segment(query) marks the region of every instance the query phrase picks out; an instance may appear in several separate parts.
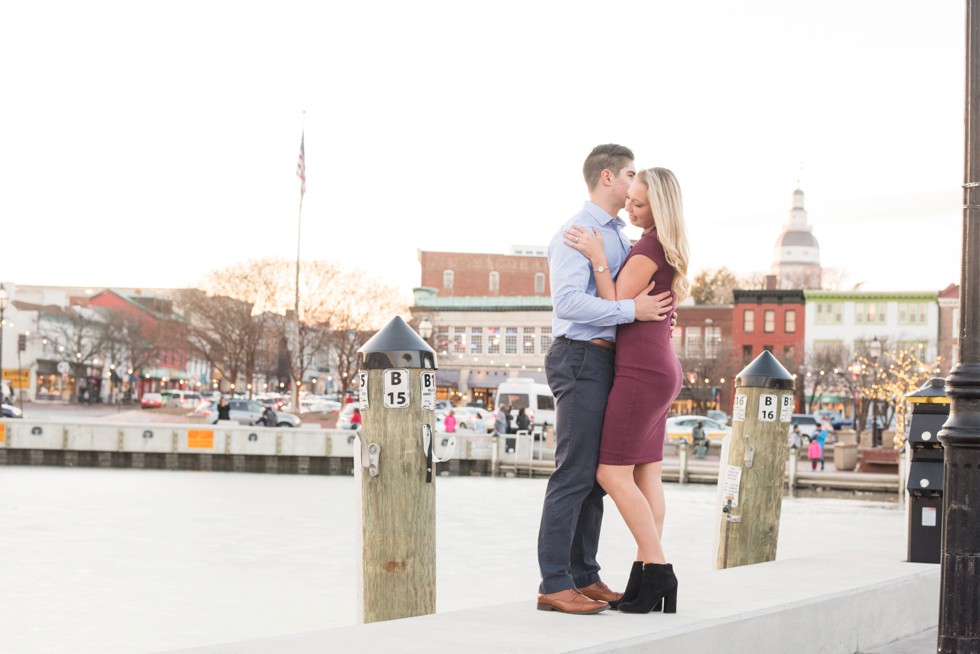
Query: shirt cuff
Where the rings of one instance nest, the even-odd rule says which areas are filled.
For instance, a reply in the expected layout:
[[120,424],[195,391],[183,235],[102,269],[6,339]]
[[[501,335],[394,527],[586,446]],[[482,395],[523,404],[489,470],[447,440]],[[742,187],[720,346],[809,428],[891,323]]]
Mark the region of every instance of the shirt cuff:
[[634,300],[631,299],[619,301],[620,308],[623,318],[619,324],[631,323],[635,321],[635,304]]

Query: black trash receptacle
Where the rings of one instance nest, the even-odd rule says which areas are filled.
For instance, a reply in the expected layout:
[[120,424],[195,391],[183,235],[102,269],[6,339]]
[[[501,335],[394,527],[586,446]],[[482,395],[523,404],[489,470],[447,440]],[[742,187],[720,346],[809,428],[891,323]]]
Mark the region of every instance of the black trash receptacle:
[[944,451],[937,434],[949,416],[949,399],[945,394],[945,380],[941,378],[931,378],[922,387],[906,396],[913,409],[908,425],[907,436],[910,449],[910,464],[907,484],[909,508],[908,513],[908,562],[939,563],[941,558],[944,461]]

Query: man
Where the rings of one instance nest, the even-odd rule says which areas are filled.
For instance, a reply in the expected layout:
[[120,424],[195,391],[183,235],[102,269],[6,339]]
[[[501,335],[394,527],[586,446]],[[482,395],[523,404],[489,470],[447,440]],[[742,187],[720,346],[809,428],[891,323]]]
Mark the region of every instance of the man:
[[546,357],[546,376],[556,399],[556,468],[548,483],[539,531],[538,554],[541,577],[537,608],[575,614],[591,614],[607,609],[609,601],[619,600],[623,594],[612,591],[601,581],[596,559],[605,493],[595,478],[605,406],[613,381],[616,325],[639,320],[663,320],[673,312],[670,290],[651,296],[652,284],[632,300],[608,301],[597,297],[594,272],[588,259],[564,243],[564,233],[573,223],[600,230],[613,278],[618,273],[632,245],[621,231],[625,223],[616,215],[624,208],[628,189],[635,172],[633,152],[623,146],[611,144],[595,147],[582,168],[590,196],[583,209],[562,227],[552,239],[548,252],[553,305],[553,342]]

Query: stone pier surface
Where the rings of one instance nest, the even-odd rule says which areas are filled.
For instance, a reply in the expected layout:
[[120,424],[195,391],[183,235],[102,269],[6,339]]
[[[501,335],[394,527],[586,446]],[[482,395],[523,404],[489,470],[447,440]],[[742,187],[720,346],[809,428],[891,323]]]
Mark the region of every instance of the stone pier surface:
[[685,654],[704,652],[783,654],[787,652],[857,653],[924,631],[936,623],[939,586],[938,566],[886,560],[868,551],[841,551],[818,556],[797,558],[681,577],[677,615],[632,615],[609,611],[593,616],[574,616],[536,611],[533,601],[519,602],[361,626],[341,628],[180,651],[198,654],[257,654],[265,652],[312,654],[327,651],[350,652],[465,652],[469,654],[507,652],[593,652]]
[[[569,616],[534,610],[538,574],[534,547],[546,480],[444,477],[437,484],[437,614],[419,618],[360,626],[355,625],[354,481],[351,477],[213,473],[185,470],[19,467],[0,468],[0,603],[14,611],[0,630],[0,653],[131,654],[168,651],[239,652],[637,651],[644,642],[654,651],[715,652],[879,652],[878,647],[935,626],[938,616],[938,565],[905,563],[904,511],[891,502],[784,497],[776,562],[712,572],[717,494],[709,486],[668,484],[665,547],[680,579],[678,614]],[[603,578],[613,587],[623,589],[636,546],[611,502],[607,502],[599,554]]]

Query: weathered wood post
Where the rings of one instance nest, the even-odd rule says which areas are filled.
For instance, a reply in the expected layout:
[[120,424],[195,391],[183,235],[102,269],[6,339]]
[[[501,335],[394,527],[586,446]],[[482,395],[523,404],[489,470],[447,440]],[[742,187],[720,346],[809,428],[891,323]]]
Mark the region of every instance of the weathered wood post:
[[436,602],[435,490],[433,482],[433,463],[438,461],[432,454],[435,418],[435,353],[400,317],[396,317],[359,349],[360,407],[363,417],[359,447],[355,445],[355,476],[359,478],[360,493],[359,566],[358,602],[361,622],[368,623],[434,613]]
[[679,471],[678,484],[684,484],[687,482],[688,474],[688,445],[686,440],[682,440],[678,445],[679,463]]
[[719,479],[720,494],[723,502],[717,559],[719,569],[775,560],[788,445],[788,430],[793,410],[794,380],[770,352],[764,352],[737,375],[733,413],[733,429],[724,446]]

